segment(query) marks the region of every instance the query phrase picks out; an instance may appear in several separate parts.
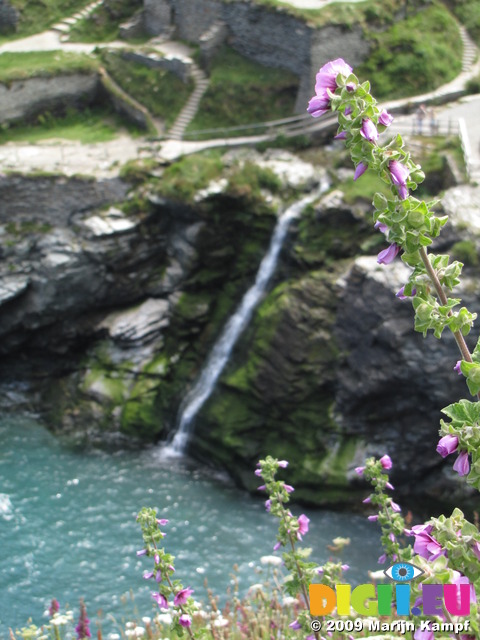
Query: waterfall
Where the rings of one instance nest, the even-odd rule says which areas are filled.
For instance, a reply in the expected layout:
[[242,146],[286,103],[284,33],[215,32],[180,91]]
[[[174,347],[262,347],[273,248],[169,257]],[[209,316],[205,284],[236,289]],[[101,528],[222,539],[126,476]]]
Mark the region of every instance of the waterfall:
[[177,428],[173,438],[162,450],[162,455],[171,456],[181,456],[185,450],[194,419],[201,408],[210,396],[223,370],[238,339],[251,320],[255,308],[261,299],[275,270],[279,255],[291,221],[299,216],[304,207],[319,194],[314,193],[293,204],[279,217],[271,239],[270,246],[259,267],[256,277],[255,282],[245,294],[241,302],[226,324],[208,356],[206,361],[198,378],[186,396],[180,407],[177,419]]

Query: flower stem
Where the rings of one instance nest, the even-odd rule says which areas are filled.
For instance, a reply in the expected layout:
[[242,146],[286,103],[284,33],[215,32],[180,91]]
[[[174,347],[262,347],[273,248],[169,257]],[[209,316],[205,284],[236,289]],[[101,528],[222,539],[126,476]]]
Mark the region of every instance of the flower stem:
[[[419,251],[422,260],[429,276],[434,286],[440,301],[444,306],[448,304],[448,300],[436,272],[429,259],[425,247],[421,247]],[[461,331],[452,332],[463,359],[468,362],[473,362],[472,357]],[[448,315],[452,315],[450,311]]]

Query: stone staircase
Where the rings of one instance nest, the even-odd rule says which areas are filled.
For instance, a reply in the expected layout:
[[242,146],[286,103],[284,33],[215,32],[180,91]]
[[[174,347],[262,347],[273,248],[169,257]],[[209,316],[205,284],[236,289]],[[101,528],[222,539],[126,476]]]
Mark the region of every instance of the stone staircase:
[[66,39],[70,30],[74,24],[80,20],[87,18],[89,15],[103,3],[103,0],[94,0],[82,10],[69,17],[63,19],[58,23],[52,26],[50,30],[59,32],[61,39]]
[[200,101],[206,90],[209,82],[207,77],[204,72],[195,65],[193,65],[191,75],[195,83],[195,88],[190,97],[172,126],[168,133],[168,138],[174,140],[181,140],[188,125],[194,117],[197,111]]
[[463,25],[459,25],[459,28],[463,46],[462,72],[466,72],[470,70],[477,57],[478,50],[475,44],[471,39],[467,31]]

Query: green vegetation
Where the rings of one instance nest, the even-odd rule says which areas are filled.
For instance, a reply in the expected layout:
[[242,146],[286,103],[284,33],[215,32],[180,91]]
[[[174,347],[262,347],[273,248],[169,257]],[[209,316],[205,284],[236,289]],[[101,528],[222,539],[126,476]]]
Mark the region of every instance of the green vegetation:
[[142,8],[143,4],[141,0],[116,0],[115,4],[111,2],[102,4],[86,18],[77,22],[72,28],[69,33],[69,41],[92,42],[109,42],[119,38],[119,25],[131,17],[134,12]]
[[[63,18],[69,16],[82,9],[88,4],[88,0],[10,0],[10,4],[16,8],[20,15],[16,33],[9,36],[9,39],[27,36],[36,33],[42,32]],[[0,41],[5,41],[4,37]]]
[[58,75],[81,73],[95,73],[99,67],[95,58],[85,54],[59,51],[35,51],[31,52],[0,53],[0,82],[7,83],[17,80],[35,77],[52,77]]
[[472,37],[476,41],[477,45],[480,45],[480,3],[476,0],[452,0],[449,5],[454,13],[465,26]]
[[[298,78],[286,71],[264,67],[244,58],[226,46],[218,54],[212,64],[209,86],[201,101],[197,114],[186,131],[236,126],[246,124],[257,123],[292,116],[298,85]],[[228,135],[245,135],[245,131],[232,132]],[[254,133],[261,133],[258,129]]]
[[10,124],[4,124],[0,126],[0,145],[10,141],[35,143],[42,140],[53,139],[76,140],[85,144],[111,141],[123,130],[135,135],[139,131],[107,107],[86,108],[80,112],[69,108],[64,115],[55,116],[48,112],[39,115],[34,123],[26,125],[18,123]]
[[101,59],[106,69],[115,81],[124,91],[138,100],[152,114],[163,119],[167,128],[174,122],[178,114],[188,98],[193,88],[193,82],[184,83],[172,73],[160,68],[151,68],[124,58],[121,51],[107,51],[101,51]]
[[476,246],[474,242],[470,240],[463,240],[457,242],[452,246],[451,251],[452,257],[467,266],[475,266],[479,264],[479,254]]
[[266,189],[273,193],[278,193],[282,187],[282,183],[280,179],[274,172],[269,169],[260,167],[254,163],[248,161],[236,169],[229,179],[227,188],[227,192],[235,197],[259,198],[261,189]]
[[374,48],[367,61],[354,70],[361,79],[369,78],[373,93],[379,98],[395,98],[425,93],[451,80],[460,73],[463,47],[456,21],[443,5],[436,3],[405,20],[396,23],[390,28],[380,33],[371,32],[370,37]]
[[159,185],[159,190],[162,195],[174,200],[182,200],[191,202],[196,192],[200,189],[207,187],[210,181],[220,176],[222,171],[223,165],[221,158],[221,152],[214,150],[185,157],[166,168]]

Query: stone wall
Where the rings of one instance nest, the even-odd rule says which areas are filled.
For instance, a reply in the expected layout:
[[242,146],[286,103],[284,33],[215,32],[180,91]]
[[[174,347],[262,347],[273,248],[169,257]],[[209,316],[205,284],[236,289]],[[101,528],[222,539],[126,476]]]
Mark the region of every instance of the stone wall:
[[172,9],[168,0],[144,0],[144,28],[147,33],[151,35],[158,35],[169,32],[172,18]]
[[16,31],[17,24],[19,16],[17,10],[4,0],[0,0],[0,33],[8,33]]
[[150,33],[160,33],[165,30],[164,22],[160,25],[157,19],[160,14],[165,18],[168,6],[171,10],[171,19],[176,29],[176,37],[200,44],[202,48],[208,49],[205,39],[207,32],[215,34],[214,25],[222,22],[226,24],[229,44],[242,55],[262,65],[288,70],[300,77],[300,85],[295,108],[296,112],[304,112],[312,91],[316,70],[329,59],[342,56],[353,66],[365,59],[369,51],[369,45],[364,41],[361,29],[330,26],[319,29],[312,28],[304,21],[281,9],[259,5],[249,0],[233,0],[227,3],[220,0],[197,0],[192,4],[191,0],[144,0],[145,18]]
[[73,74],[71,75],[61,75],[49,78],[37,77],[14,81],[8,84],[0,84],[0,102],[2,106],[0,113],[0,123],[10,122],[32,118],[39,113],[46,110],[52,110],[69,105],[78,106],[92,103],[97,95],[98,85],[98,74]]

